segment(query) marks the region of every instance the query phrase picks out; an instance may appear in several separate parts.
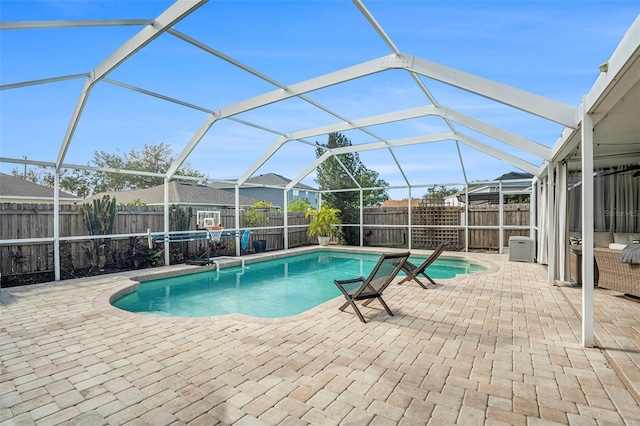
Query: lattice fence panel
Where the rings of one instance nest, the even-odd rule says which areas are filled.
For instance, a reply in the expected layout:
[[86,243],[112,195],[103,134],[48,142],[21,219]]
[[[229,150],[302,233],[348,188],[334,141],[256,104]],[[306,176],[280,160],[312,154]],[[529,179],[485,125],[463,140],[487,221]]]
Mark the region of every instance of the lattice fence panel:
[[412,247],[428,249],[433,249],[443,241],[450,240],[449,250],[456,250],[461,248],[461,240],[462,234],[460,230],[456,228],[446,228],[442,226],[459,226],[461,223],[461,217],[462,209],[458,207],[442,206],[419,206],[412,209],[412,224],[415,226],[430,226],[427,228],[413,228],[412,235]]

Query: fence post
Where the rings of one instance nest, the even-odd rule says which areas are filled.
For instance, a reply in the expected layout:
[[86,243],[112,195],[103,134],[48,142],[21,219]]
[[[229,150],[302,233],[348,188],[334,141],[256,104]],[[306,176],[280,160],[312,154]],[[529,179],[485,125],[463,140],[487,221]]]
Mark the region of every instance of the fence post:
[[59,215],[60,205],[59,195],[60,187],[60,179],[59,169],[55,167],[54,176],[54,221],[53,225],[54,249],[54,277],[55,281],[61,281],[60,253],[59,247],[60,235],[60,213]]
[[363,222],[363,192],[362,188],[360,188],[359,195],[359,225],[360,233],[359,231],[360,237],[360,247],[363,247],[364,240],[363,229],[364,229]]
[[164,241],[164,257],[165,265],[170,265],[170,251],[169,234],[170,230],[169,209],[169,179],[165,176],[163,189],[164,191],[164,232],[165,236]]
[[532,180],[532,189],[530,197],[530,236],[534,241],[534,245],[536,248],[536,252],[537,254],[538,237],[536,231],[537,217],[538,207],[538,196],[539,180],[535,176]]
[[235,224],[236,234],[235,238],[236,256],[241,256],[240,238],[239,234],[240,228],[240,192],[239,194],[240,187],[236,181],[235,188]]
[[411,250],[412,248],[412,193],[411,186],[409,186],[408,189],[408,243],[408,249]]
[[469,252],[470,235],[469,232],[469,224],[470,220],[469,215],[469,185],[467,181],[466,185],[465,196],[465,252]]
[[499,253],[502,254],[504,253],[504,200],[502,190],[502,180],[499,183],[499,240],[498,238],[499,246]]
[[284,190],[284,202],[283,207],[284,205],[283,222],[283,249],[286,250],[289,248],[288,227],[288,192],[286,188]]

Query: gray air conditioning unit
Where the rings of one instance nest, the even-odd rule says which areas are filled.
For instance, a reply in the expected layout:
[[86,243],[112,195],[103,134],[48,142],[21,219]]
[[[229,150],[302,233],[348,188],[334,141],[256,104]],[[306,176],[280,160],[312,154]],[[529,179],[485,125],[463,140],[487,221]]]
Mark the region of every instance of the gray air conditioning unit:
[[533,263],[534,261],[534,242],[532,238],[528,237],[517,236],[513,236],[509,238],[509,261],[513,261]]

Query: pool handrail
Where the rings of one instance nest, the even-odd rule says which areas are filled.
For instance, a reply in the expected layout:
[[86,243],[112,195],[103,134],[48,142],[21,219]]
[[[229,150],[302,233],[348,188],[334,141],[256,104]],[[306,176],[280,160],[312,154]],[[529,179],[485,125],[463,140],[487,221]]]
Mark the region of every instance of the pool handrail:
[[240,257],[228,256],[218,256],[220,257],[213,258],[209,258],[209,262],[210,261],[216,265],[216,271],[220,271],[220,268],[218,260],[221,259],[229,259],[240,260],[243,271],[244,271],[245,266],[245,262],[244,258]]

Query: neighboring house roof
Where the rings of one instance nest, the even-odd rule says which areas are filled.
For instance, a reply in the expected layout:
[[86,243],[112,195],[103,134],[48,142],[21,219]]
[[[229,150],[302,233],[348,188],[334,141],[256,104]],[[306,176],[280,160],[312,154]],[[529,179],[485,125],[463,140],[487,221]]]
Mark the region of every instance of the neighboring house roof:
[[496,180],[500,181],[507,180],[528,179],[534,178],[533,177],[533,175],[528,173],[520,172],[509,172],[495,179]]
[[[196,205],[203,205],[231,207],[235,206],[235,194],[230,192],[204,185],[172,181],[169,184],[169,204]],[[127,204],[139,200],[148,205],[162,205],[164,202],[164,185],[144,189],[116,192],[99,193],[89,198],[87,201],[98,198],[102,198],[104,195],[115,196],[118,204]],[[240,195],[240,206],[250,206],[257,202],[255,199]]]
[[[381,205],[381,207],[407,207],[408,203],[408,200],[385,200]],[[421,199],[413,199],[411,203],[412,207],[419,207],[421,203]]]
[[[247,179],[247,183],[284,187],[290,183],[292,180],[282,176],[274,173],[267,173]],[[307,185],[302,183],[298,183],[294,188],[314,191],[318,191],[318,189]]]
[[445,199],[449,199],[458,197],[460,195],[464,195],[465,191],[462,190],[455,193],[451,194],[450,194],[444,197]]
[[[510,172],[495,179],[496,182],[476,185],[469,187],[469,193],[488,191],[498,187],[497,181],[501,182],[503,187],[508,186],[512,191],[515,187],[525,189],[531,187],[531,181],[522,182],[517,180],[530,179],[534,176],[528,173],[514,172]],[[465,191],[461,190],[458,195],[464,195]]]
[[[53,200],[54,196],[54,189],[14,176],[0,173],[0,199],[4,199],[19,200],[24,199],[25,202],[30,201],[36,201],[40,200],[45,201]],[[61,201],[82,201],[80,197],[59,190],[59,196]]]
[[[495,203],[499,203],[498,183],[488,183],[469,187],[469,196],[468,198],[470,203],[479,203],[484,202]],[[530,179],[534,176],[530,174],[522,172],[509,172],[495,179],[495,181],[501,181],[503,189],[511,191],[528,190],[531,186],[531,182],[515,181],[517,180]],[[465,202],[466,199],[464,190],[456,194],[455,194],[460,202]]]

